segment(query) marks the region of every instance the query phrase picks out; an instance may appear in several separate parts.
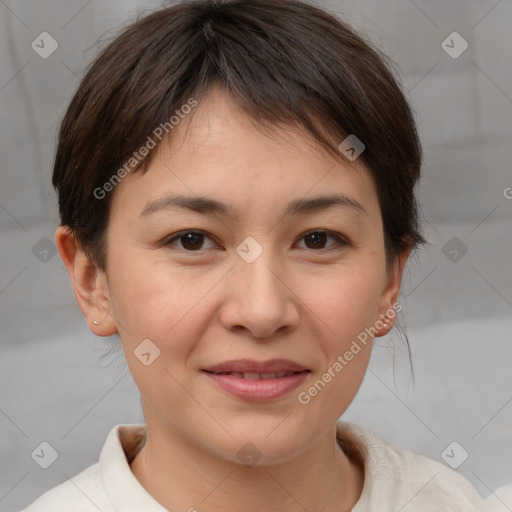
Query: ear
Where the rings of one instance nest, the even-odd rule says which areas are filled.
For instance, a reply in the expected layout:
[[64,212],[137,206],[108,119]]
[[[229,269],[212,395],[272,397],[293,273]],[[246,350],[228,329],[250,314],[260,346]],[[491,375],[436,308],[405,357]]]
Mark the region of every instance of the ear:
[[90,329],[93,333],[99,336],[112,336],[118,332],[116,323],[112,315],[110,299],[106,274],[95,267],[90,261],[73,235],[69,226],[59,226],[55,236],[57,248],[70,277],[75,296]]
[[402,251],[397,257],[392,268],[389,269],[386,284],[380,300],[379,311],[379,318],[376,322],[377,332],[376,337],[385,336],[392,328],[396,319],[397,313],[401,308],[397,308],[398,300],[404,268],[408,258],[412,250],[412,246]]

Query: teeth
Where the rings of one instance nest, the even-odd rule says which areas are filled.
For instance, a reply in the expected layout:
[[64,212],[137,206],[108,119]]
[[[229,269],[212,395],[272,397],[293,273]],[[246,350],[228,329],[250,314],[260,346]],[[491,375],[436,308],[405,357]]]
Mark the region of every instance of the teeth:
[[[294,372],[274,372],[262,373],[245,372],[242,377],[246,380],[255,380],[262,379],[260,380],[280,378],[288,376],[293,375]],[[232,374],[237,376],[242,374]]]
[[258,380],[259,378],[259,374],[257,373],[252,373],[246,372],[244,373],[243,374],[243,378],[246,380]]
[[224,372],[223,375],[230,375],[238,378],[242,378],[246,380],[260,380],[280,378],[291,376],[296,372],[269,372],[265,373],[249,372],[239,373],[241,372]]

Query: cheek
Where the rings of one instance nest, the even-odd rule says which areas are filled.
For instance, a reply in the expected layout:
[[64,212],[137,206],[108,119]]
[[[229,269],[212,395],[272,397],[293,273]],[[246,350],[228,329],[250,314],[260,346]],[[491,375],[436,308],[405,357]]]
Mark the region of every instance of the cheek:
[[321,369],[319,368],[315,379],[302,389],[299,401],[312,417],[327,414],[333,422],[342,415],[357,394],[365,375],[371,354],[372,338],[365,330],[373,325],[378,317],[379,279],[377,273],[368,269],[358,271],[338,272],[313,288],[306,303],[309,309],[314,313],[312,317],[323,334],[316,333],[314,350],[319,350],[323,353]]
[[[162,265],[157,265],[148,256],[141,252],[132,250],[125,257],[121,257],[113,252],[111,260],[111,289],[113,293],[116,312],[122,320],[126,330],[129,334],[149,329],[146,335],[158,333],[159,324],[155,320],[160,317],[161,322],[170,321],[181,314],[181,310],[185,308],[187,299],[184,295],[185,287],[182,279],[177,276],[173,276],[169,270]],[[172,326],[168,325],[168,329]]]
[[333,335],[337,335],[338,341],[357,336],[357,334],[374,323],[377,318],[381,287],[381,278],[373,267],[340,269],[322,277],[321,281],[317,279],[304,283],[304,302],[331,331]]
[[203,335],[202,331],[207,313],[201,299],[212,285],[209,279],[198,280],[177,271],[172,272],[168,264],[159,264],[143,258],[126,258],[111,272],[115,311],[127,364],[138,389],[147,402],[157,405],[157,409],[169,407],[178,408],[185,408],[189,397],[180,384],[188,356],[197,342]]
[[[331,368],[331,378],[329,386],[333,400],[339,400],[341,390],[343,396],[347,397],[351,395],[349,388],[356,392],[363,377],[371,354],[372,339],[367,330],[374,325],[378,317],[378,307],[382,280],[375,264],[373,268],[365,266],[358,269],[353,268],[345,271],[339,270],[313,288],[306,304],[319,320],[317,325],[325,335],[317,337],[317,345],[324,355],[325,370]],[[342,357],[341,363],[337,356]],[[332,377],[333,372],[337,377]],[[329,374],[325,378],[329,380]]]
[[112,285],[115,307],[114,314],[118,323],[126,354],[130,354],[144,339],[150,339],[159,347],[163,356],[169,355],[173,362],[181,361],[203,335],[204,326],[208,324],[210,315],[214,314],[209,298],[215,295],[215,288],[226,271],[203,273],[194,268],[178,269],[162,258],[154,260],[145,255],[121,259],[116,267],[112,266]]

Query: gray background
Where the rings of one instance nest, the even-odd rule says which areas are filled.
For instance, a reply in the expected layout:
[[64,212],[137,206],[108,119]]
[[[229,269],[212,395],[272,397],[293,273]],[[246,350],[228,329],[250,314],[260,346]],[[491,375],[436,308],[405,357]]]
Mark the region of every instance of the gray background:
[[[441,452],[455,440],[470,454],[459,469],[485,497],[512,479],[512,319],[512,274],[510,270],[512,201],[505,196],[512,185],[512,67],[511,0],[422,1],[396,0],[333,1],[318,4],[341,14],[369,36],[393,58],[416,112],[425,152],[424,176],[418,192],[425,219],[425,234],[430,242],[407,267],[402,299],[416,377],[414,388],[400,340],[395,333],[377,342],[363,386],[343,418],[367,426],[392,443],[442,461]],[[54,255],[44,236],[53,241],[57,218],[56,202],[50,183],[57,126],[87,64],[102,45],[98,37],[109,36],[146,7],[157,7],[160,2],[76,0],[66,2],[7,0],[0,3],[1,72],[0,99],[2,103],[0,221],[2,233],[0,276],[1,343],[0,458],[0,509],[7,511],[19,510],[42,493],[95,462],[108,432],[117,423],[143,422],[137,390],[120,357],[101,358],[113,341],[94,337],[86,328],[58,254]],[[50,442],[60,456],[47,470],[38,467],[30,455],[42,441]],[[58,40],[58,49],[44,60],[31,47],[31,42],[44,30]],[[440,45],[455,30],[470,44],[461,56],[453,60]],[[42,260],[41,248],[50,250]]]

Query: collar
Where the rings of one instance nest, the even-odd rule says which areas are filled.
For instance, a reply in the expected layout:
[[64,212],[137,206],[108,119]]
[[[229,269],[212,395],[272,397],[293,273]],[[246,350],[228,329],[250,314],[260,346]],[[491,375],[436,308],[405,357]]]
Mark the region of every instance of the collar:
[[[100,479],[115,511],[124,512],[164,512],[168,511],[151,496],[134,476],[130,468],[130,463],[144,444],[146,433],[146,424],[120,424],[111,429],[100,455],[99,462]],[[336,425],[337,435],[337,441],[349,458],[358,460],[360,464],[364,465],[365,476],[362,494],[352,511],[357,512],[365,510],[373,479],[370,462],[371,454],[364,441],[368,433],[356,424],[339,420]]]
[[100,479],[115,511],[124,512],[167,512],[165,508],[158,503],[143,487],[133,474],[128,461],[133,459],[141,446],[141,442],[145,438],[146,424],[120,424],[113,428],[109,434],[100,455],[99,462]]

